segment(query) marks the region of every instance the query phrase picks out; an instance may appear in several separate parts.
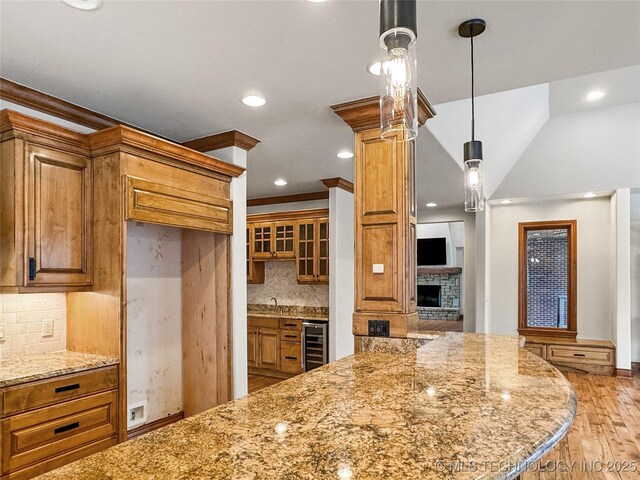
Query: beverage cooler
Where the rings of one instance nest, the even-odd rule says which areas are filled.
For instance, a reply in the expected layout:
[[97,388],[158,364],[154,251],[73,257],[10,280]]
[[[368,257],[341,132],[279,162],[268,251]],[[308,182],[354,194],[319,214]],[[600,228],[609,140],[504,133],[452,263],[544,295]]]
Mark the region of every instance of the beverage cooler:
[[328,326],[327,322],[318,322],[308,321],[303,323],[302,339],[303,359],[303,367],[305,372],[324,365],[328,362],[328,339],[327,330]]

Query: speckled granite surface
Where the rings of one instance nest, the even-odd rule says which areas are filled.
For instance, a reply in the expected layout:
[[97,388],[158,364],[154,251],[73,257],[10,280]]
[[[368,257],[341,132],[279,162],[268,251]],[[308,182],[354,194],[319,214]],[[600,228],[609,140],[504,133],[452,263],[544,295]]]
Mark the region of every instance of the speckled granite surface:
[[329,312],[327,307],[292,306],[288,305],[284,305],[276,307],[272,305],[254,304],[249,304],[247,309],[248,315],[255,316],[277,316],[281,318],[291,318],[328,321]]
[[118,359],[94,355],[65,351],[34,355],[0,361],[0,387],[10,386],[76,372],[112,365],[119,364]]
[[[563,436],[575,417],[576,401],[572,387],[558,371],[534,355],[519,348],[517,337],[498,337],[456,333],[444,335],[405,355],[371,352],[356,354],[138,438],[44,475],[43,479],[310,479],[394,479],[509,478],[515,474],[516,463],[539,457]],[[487,466],[483,471],[464,469],[452,473],[458,462],[496,462],[504,468],[493,472]]]

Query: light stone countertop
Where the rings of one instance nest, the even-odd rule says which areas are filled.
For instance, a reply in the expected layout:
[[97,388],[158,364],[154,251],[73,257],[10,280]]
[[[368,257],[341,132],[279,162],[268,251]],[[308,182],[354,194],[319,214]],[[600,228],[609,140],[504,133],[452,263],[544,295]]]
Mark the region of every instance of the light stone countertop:
[[42,479],[333,479],[340,478],[363,479],[492,479],[513,478],[523,466],[522,462],[537,460],[565,435],[576,414],[576,399],[572,387],[562,374],[545,361],[519,347],[519,338],[448,332],[407,353],[367,352],[353,355],[114,447],[44,475]]
[[19,357],[0,361],[0,388],[58,376],[118,364],[118,359],[95,355],[66,351],[56,352]]

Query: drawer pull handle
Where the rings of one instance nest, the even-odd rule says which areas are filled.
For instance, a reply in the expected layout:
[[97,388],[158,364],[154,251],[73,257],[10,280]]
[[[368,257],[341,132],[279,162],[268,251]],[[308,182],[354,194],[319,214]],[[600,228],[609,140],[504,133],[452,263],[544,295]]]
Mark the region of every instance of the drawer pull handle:
[[587,355],[579,353],[577,353],[572,354],[576,357],[584,357]]
[[73,422],[73,423],[57,428],[54,430],[54,434],[58,434],[63,433],[67,431],[69,431],[79,427],[81,423],[77,422]]
[[80,384],[76,383],[77,384],[72,384],[60,387],[55,388],[55,393],[60,393],[73,390],[78,389],[80,388]]
[[285,356],[286,359],[291,360],[296,360],[299,358],[290,356]]
[[290,327],[295,327],[298,325],[296,324],[285,323],[285,326]]
[[295,335],[285,335],[285,338],[297,338],[297,336]]

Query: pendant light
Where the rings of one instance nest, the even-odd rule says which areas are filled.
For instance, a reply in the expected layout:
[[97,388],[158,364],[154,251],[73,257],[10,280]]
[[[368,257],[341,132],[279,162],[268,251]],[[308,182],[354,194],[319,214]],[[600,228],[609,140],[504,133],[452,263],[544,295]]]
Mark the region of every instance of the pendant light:
[[380,46],[383,52],[380,70],[380,113],[381,137],[388,140],[405,141],[414,140],[418,132],[417,105],[417,67],[415,47],[417,35],[416,0],[380,0]]
[[474,83],[474,38],[484,32],[486,25],[485,21],[481,19],[472,19],[464,22],[459,26],[458,31],[459,35],[464,38],[470,38],[471,50],[471,98],[472,102],[471,117],[471,141],[464,144],[464,176],[465,198],[465,211],[470,212],[484,211],[484,203],[483,184],[484,180],[483,167],[482,142],[475,139],[475,112]]

